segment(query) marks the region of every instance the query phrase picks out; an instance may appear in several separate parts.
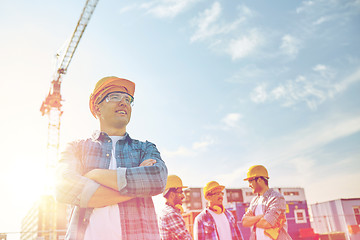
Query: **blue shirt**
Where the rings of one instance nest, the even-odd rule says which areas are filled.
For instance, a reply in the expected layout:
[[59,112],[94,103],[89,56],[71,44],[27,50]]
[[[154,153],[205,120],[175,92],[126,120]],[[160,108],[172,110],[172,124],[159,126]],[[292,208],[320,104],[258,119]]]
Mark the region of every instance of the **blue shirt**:
[[[116,144],[115,156],[117,164],[117,177],[119,192],[123,195],[136,197],[128,201],[118,204],[120,213],[120,218],[123,240],[144,239],[160,239],[155,210],[151,196],[162,193],[165,187],[167,179],[167,169],[165,163],[161,158],[159,152],[154,144],[148,141],[144,142],[132,139],[127,133],[124,140],[119,140]],[[106,133],[96,131],[91,138],[71,142],[62,153],[58,164],[56,188],[56,196],[57,200],[74,206],[66,238],[70,240],[82,240],[92,209],[87,207],[88,203],[92,196],[100,185],[94,181],[82,176],[91,170],[99,168],[108,170],[111,158],[112,143],[110,138]],[[155,159],[156,163],[152,166],[138,167],[145,159]]]
[[[197,228],[197,236],[194,235],[194,239],[201,240],[219,240],[219,236],[216,225],[215,221],[208,209],[206,207],[195,219],[194,229]],[[231,230],[232,240],[242,240],[241,234],[234,217],[231,212],[230,213],[227,209],[224,213],[225,214],[229,222],[230,228]]]

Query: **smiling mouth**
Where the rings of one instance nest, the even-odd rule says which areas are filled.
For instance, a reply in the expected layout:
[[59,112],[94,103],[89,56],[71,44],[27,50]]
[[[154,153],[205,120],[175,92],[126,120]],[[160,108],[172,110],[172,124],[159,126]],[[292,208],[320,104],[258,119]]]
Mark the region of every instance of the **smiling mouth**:
[[116,110],[116,113],[123,114],[127,114],[126,111],[122,110],[118,110],[117,112]]

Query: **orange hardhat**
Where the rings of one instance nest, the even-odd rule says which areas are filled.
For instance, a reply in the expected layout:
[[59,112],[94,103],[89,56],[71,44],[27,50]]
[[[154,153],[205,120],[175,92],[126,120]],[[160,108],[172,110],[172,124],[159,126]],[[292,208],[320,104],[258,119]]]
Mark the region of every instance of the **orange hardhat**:
[[219,184],[219,183],[215,181],[210,181],[212,182],[207,183],[205,187],[204,186],[203,191],[205,199],[207,198],[208,193],[209,193],[214,190],[216,189],[220,189],[221,191],[226,187]]
[[94,117],[96,117],[95,108],[95,104],[96,104],[101,100],[109,93],[118,91],[120,92],[124,92],[128,94],[132,97],[134,97],[135,87],[135,83],[131,81],[126,79],[120,78],[113,76],[109,76],[111,77],[105,77],[99,80],[95,86],[94,90],[90,96],[89,103],[90,110]]
[[263,177],[267,179],[269,179],[268,173],[266,168],[264,166],[260,165],[255,165],[251,167],[250,167],[247,173],[247,178],[244,179],[244,181],[252,180],[253,178],[258,177]]
[[169,190],[169,189],[174,188],[188,188],[187,186],[183,186],[182,180],[178,176],[174,175],[169,175],[167,179],[167,181],[164,192],[163,191],[163,196],[165,196]]

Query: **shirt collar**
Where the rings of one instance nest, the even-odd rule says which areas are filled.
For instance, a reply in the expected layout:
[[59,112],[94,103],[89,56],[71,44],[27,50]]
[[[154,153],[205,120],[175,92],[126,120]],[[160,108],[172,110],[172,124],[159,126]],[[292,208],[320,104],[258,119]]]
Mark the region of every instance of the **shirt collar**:
[[[96,140],[103,141],[106,139],[110,139],[110,138],[106,132],[98,131],[100,130],[95,130],[92,135],[92,138],[95,142]],[[125,140],[129,141],[133,141],[132,140],[128,133],[126,131],[125,136]]]
[[263,195],[264,198],[270,197],[269,196],[273,190],[269,188]]

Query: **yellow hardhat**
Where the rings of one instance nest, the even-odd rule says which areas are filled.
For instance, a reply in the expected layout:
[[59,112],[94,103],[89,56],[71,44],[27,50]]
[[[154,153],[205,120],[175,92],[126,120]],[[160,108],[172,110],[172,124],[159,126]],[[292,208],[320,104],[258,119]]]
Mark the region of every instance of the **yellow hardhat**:
[[163,196],[167,195],[165,194],[170,190],[168,189],[175,188],[188,188],[187,186],[183,186],[182,180],[178,176],[174,175],[169,175],[167,179],[167,181],[165,189],[163,193]]
[[212,191],[216,189],[221,189],[221,191],[226,187],[219,184],[219,183],[215,181],[210,181],[212,182],[207,183],[205,187],[203,189],[204,197],[207,198],[207,194]]
[[94,117],[96,118],[95,108],[95,104],[96,104],[109,93],[117,91],[124,92],[128,94],[132,97],[134,97],[135,87],[135,83],[129,80],[122,78],[120,78],[113,76],[109,77],[105,77],[99,80],[90,96],[89,103],[90,110]]
[[244,181],[247,181],[252,179],[256,177],[266,177],[264,178],[269,179],[268,173],[266,168],[264,166],[260,165],[255,165],[251,167],[250,167],[247,173],[247,178],[244,179]]

